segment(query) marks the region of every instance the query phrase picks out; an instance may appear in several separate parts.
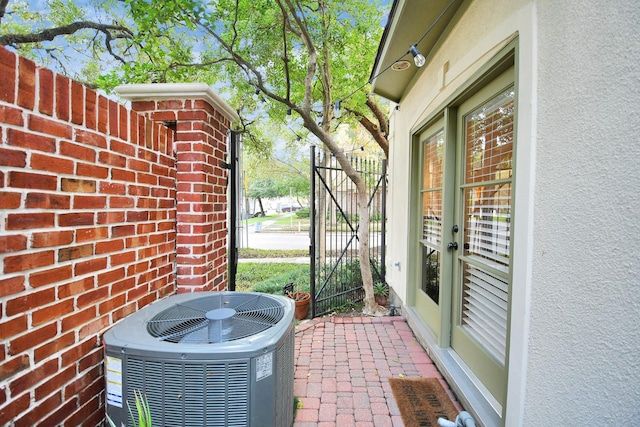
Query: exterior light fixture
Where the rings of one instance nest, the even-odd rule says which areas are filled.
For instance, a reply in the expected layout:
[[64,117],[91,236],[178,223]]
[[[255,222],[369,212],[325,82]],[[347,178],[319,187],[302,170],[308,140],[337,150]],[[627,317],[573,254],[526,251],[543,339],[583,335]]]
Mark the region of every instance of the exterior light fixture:
[[256,89],[252,97],[253,97],[253,99],[257,101],[258,100],[260,99],[260,90],[258,89]]
[[289,106],[289,108],[287,108],[286,118],[286,122],[289,123],[291,123],[292,119],[292,110]]
[[426,59],[418,50],[416,45],[412,45],[409,50],[413,57],[415,65],[420,68],[421,67],[425,64],[426,60]]
[[410,62],[406,60],[399,60],[394,63],[390,68],[394,71],[403,71],[409,68],[410,68]]

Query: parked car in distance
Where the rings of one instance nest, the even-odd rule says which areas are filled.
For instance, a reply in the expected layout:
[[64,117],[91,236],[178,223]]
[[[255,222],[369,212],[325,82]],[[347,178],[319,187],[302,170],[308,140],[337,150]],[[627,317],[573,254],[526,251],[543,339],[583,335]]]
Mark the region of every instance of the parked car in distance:
[[293,212],[298,211],[302,207],[298,205],[286,204],[287,203],[283,204],[279,204],[278,207],[277,211],[280,212]]

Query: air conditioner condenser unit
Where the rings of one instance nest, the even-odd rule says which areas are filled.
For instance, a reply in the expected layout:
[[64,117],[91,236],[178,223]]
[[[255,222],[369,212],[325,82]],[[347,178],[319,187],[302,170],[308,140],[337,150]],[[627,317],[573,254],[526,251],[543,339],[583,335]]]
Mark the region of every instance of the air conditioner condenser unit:
[[234,292],[207,292],[175,295],[156,302],[132,314],[104,334],[106,391],[106,413],[118,427],[131,425],[129,406],[136,419],[135,392],[142,393],[148,401],[154,426],[230,426],[261,426],[291,427],[293,420],[294,343],[295,339],[294,302],[289,298],[267,294]]

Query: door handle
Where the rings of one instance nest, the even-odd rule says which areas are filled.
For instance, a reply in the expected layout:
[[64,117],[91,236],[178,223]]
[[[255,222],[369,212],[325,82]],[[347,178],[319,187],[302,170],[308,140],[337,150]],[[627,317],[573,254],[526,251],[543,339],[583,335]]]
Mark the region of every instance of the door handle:
[[447,249],[450,250],[456,250],[458,249],[458,245],[457,242],[450,242],[449,244],[448,242]]

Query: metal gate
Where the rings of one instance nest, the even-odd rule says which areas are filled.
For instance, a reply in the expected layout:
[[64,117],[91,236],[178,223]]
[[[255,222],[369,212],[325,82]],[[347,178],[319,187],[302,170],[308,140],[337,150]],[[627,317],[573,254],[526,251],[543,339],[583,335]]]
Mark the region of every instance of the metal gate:
[[227,178],[227,192],[229,199],[228,224],[229,235],[228,238],[228,291],[235,291],[238,260],[238,244],[241,234],[237,233],[242,227],[240,219],[240,204],[242,199],[241,173],[241,163],[242,143],[241,134],[236,131],[230,131],[228,136],[227,143],[229,157],[229,163],[223,163],[223,167],[228,169]]
[[[355,184],[348,178],[335,158],[329,153],[311,146],[311,211],[310,244],[311,272],[311,311],[312,317],[323,315],[335,309],[359,302],[364,299],[359,258],[358,219]],[[374,283],[378,281],[384,282],[385,274],[386,178],[386,161],[363,159],[352,154],[350,161],[366,182],[369,193],[368,205],[371,222],[369,237],[369,257]]]

